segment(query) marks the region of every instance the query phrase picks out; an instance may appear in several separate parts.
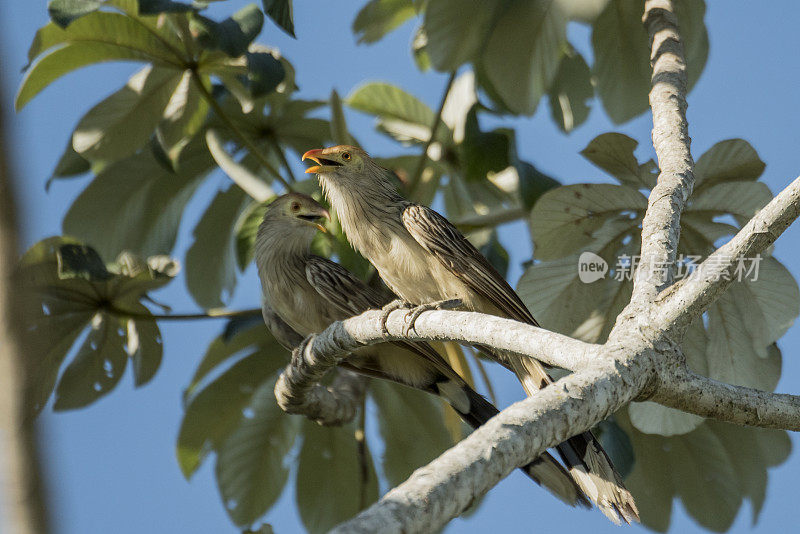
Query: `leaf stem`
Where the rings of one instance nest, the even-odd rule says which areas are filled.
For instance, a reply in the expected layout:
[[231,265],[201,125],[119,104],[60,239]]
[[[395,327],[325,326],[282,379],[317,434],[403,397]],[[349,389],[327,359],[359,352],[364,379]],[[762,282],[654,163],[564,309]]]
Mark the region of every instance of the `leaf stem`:
[[288,191],[294,191],[291,186],[281,175],[278,170],[273,167],[252,141],[241,130],[225,112],[213,96],[204,85],[200,76],[195,68],[190,68],[192,79],[203,97],[209,104],[217,115],[225,124],[240,140],[257,161],[274,176],[284,187]]
[[430,135],[424,146],[414,173],[409,182],[409,191],[413,191],[416,187],[420,180],[424,171],[425,165],[427,162],[427,154],[430,147],[434,140],[440,124],[442,122],[441,118],[446,101],[456,76],[456,70],[451,72],[446,85],[433,123],[431,127]]
[[282,148],[275,137],[270,137],[270,141],[278,155],[286,171],[291,183],[297,182],[289,163]]
[[212,310],[207,312],[197,313],[167,314],[148,314],[137,312],[133,312],[110,306],[104,310],[113,315],[135,319],[150,320],[190,320],[203,319],[232,318],[253,316],[261,314],[261,309],[257,308],[241,310]]

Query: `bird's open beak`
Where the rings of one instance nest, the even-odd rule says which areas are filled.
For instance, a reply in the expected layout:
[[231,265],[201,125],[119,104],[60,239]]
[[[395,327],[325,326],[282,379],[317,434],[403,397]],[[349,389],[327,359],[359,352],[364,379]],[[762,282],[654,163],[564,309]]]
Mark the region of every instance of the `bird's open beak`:
[[322,155],[323,149],[312,149],[303,154],[302,159],[303,161],[309,159],[318,164],[307,168],[304,173],[316,173],[318,174],[333,170],[336,166],[341,166],[341,163],[333,160],[324,158]]

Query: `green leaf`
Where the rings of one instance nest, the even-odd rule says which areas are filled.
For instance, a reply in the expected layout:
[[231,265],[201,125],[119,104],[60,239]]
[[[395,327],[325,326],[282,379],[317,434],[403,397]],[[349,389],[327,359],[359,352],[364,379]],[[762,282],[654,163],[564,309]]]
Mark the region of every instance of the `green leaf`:
[[48,4],[48,12],[52,20],[61,27],[65,28],[75,20],[87,14],[95,11],[103,4],[102,0],[51,0]]
[[58,162],[52,176],[47,182],[46,189],[49,189],[52,180],[59,178],[74,177],[85,173],[90,170],[90,162],[84,158],[74,150],[70,139],[64,152]]
[[[31,370],[35,385],[26,393],[29,409],[35,414],[45,405],[56,383],[59,369],[79,335],[89,326],[89,332],[58,383],[55,408],[59,410],[82,407],[105,395],[116,385],[123,374],[128,357],[133,360],[136,386],[146,383],[157,370],[161,359],[160,334],[147,309],[140,302],[150,290],[163,286],[176,274],[177,268],[167,268],[168,263],[159,258],[151,258],[152,267],[138,259],[129,258],[129,264],[142,263],[144,267],[132,270],[117,263],[105,265],[95,251],[68,238],[50,238],[35,245],[23,257],[17,279],[29,296],[21,311],[27,325],[26,335],[32,349]],[[132,319],[123,316],[127,312],[142,318]],[[108,309],[119,310],[120,315],[110,313]],[[157,262],[165,270],[156,270]]]
[[254,247],[258,229],[263,219],[267,204],[258,202],[251,202],[238,220],[234,229],[236,237],[236,259],[240,270],[245,271],[254,257]]
[[347,105],[354,109],[377,116],[379,120],[379,125],[390,131],[398,127],[407,126],[415,132],[416,138],[424,141],[430,137],[430,129],[435,117],[434,112],[425,104],[409,93],[397,87],[387,83],[371,82],[357,89],[347,99]]
[[142,152],[107,166],[84,190],[74,202],[64,218],[63,225],[65,233],[77,236],[92,246],[104,257],[113,257],[123,250],[129,250],[144,256],[156,254],[169,253],[174,245],[183,209],[203,178],[214,166],[213,160],[200,142],[193,140],[181,155],[178,174],[174,174],[167,170],[148,152]]
[[73,135],[73,145],[76,151],[89,160],[115,161],[134,153],[146,143],[161,120],[166,108],[179,85],[183,75],[176,70],[155,68],[148,66],[133,75],[124,87],[96,105],[80,120]]
[[549,99],[552,118],[562,131],[568,133],[583,123],[588,117],[591,107],[585,102],[594,96],[594,89],[591,82],[591,71],[584,59],[578,52],[572,51],[562,57],[554,79],[548,90]]
[[429,395],[385,381],[370,381],[370,391],[379,411],[380,431],[386,446],[383,459],[383,471],[391,486],[395,486],[405,480],[416,469],[428,463],[452,445],[452,440],[443,423],[441,404]]
[[580,154],[597,166],[616,178],[621,184],[630,186],[637,189],[644,188],[652,189],[656,183],[656,178],[651,173],[646,165],[640,165],[634,155],[634,151],[638,145],[638,142],[624,134],[611,132],[599,135],[592,140]]
[[65,370],[56,389],[55,410],[65,410],[83,407],[93,402],[111,391],[122,377],[128,357],[124,345],[115,341],[124,337],[127,319],[120,318],[98,313],[93,319],[88,336],[79,349],[74,359]]
[[519,179],[519,193],[522,203],[526,210],[530,210],[544,193],[552,189],[561,185],[559,181],[541,172],[528,162],[522,161],[518,161],[515,165]]
[[51,23],[38,30],[27,56],[31,62],[48,49],[59,45],[63,45],[37,60],[27,71],[16,97],[15,108],[20,110],[43,89],[59,77],[78,68],[98,62],[116,60],[133,60],[151,62],[156,65],[182,69],[182,59],[174,54],[171,41],[133,18],[122,14],[97,11],[84,16],[74,22],[65,30]]
[[489,132],[481,132],[477,118],[477,103],[471,109],[467,115],[463,142],[459,144],[460,161],[463,167],[464,176],[467,181],[481,181],[486,179],[488,173],[501,171],[509,166],[511,162],[511,156],[514,150],[514,130],[500,129]]
[[635,457],[632,443],[625,431],[617,424],[613,418],[609,418],[600,422],[594,430],[597,437],[603,448],[611,458],[616,469],[624,479],[628,476],[632,470],[635,462]]
[[240,360],[189,399],[181,425],[177,441],[176,455],[181,469],[186,478],[191,477],[210,450],[218,450],[229,436],[237,429],[244,417],[243,411],[254,395],[254,391],[280,368],[284,362],[277,358],[271,358],[261,352],[255,352]]
[[331,110],[331,137],[334,143],[338,145],[346,144],[351,145],[356,143],[348,131],[341,99],[335,89],[332,89],[329,101],[329,106]]
[[696,180],[694,192],[696,193],[705,188],[722,182],[741,181],[756,181],[764,171],[765,165],[753,147],[747,141],[740,139],[729,139],[715,144],[699,158],[696,163],[694,172]]
[[[424,26],[428,39],[426,50],[432,64],[436,70],[450,72],[456,70],[459,66],[474,59],[486,42],[496,11],[501,4],[495,0],[486,1],[476,0],[439,0],[432,2],[428,2],[425,9]],[[469,12],[469,16],[463,15]]]
[[225,508],[234,523],[243,526],[253,522],[267,511],[279,497],[288,479],[289,468],[285,458],[292,448],[301,421],[299,417],[286,414],[277,405],[273,391],[275,382],[271,380],[261,385],[255,392],[238,427],[228,436],[218,453],[215,471],[218,485]]
[[[597,90],[607,114],[617,124],[627,121],[647,110],[651,76],[649,40],[642,21],[644,10],[644,0],[611,0],[593,24],[592,43],[595,60],[594,70],[597,81]],[[704,68],[708,52],[708,37],[704,22],[705,4],[703,0],[683,0],[676,3],[676,11],[687,63],[690,90]]]
[[213,49],[218,49],[231,57],[239,57],[246,53],[250,44],[261,31],[264,20],[264,16],[261,10],[254,4],[250,3],[220,23],[196,14],[191,20],[192,29],[199,34],[198,39],[203,46]]
[[163,342],[156,321],[142,321],[128,321],[128,343],[134,376],[134,385],[139,387],[149,382],[155,375],[161,363],[163,350]]
[[165,109],[156,131],[156,141],[169,162],[169,168],[174,171],[178,170],[181,152],[201,129],[208,117],[209,105],[193,81],[190,72],[185,72]]
[[358,44],[376,42],[417,14],[412,0],[370,0],[358,13],[352,25],[352,31],[356,35]]
[[668,436],[683,434],[690,432],[702,424],[704,418],[678,410],[647,401],[631,403],[628,407],[628,412],[631,420],[631,424],[644,433]]
[[724,182],[704,188],[692,196],[685,212],[704,212],[718,215],[728,213],[748,219],[767,204],[772,198],[769,188],[762,182]]
[[224,301],[231,297],[236,284],[236,235],[234,229],[246,205],[247,198],[243,190],[234,184],[223,192],[218,192],[205,212],[193,232],[194,241],[186,255],[186,280],[189,291],[195,301],[202,307],[207,309],[222,306]]
[[293,0],[262,0],[264,10],[271,19],[284,31],[289,35],[296,38],[293,20]]
[[[530,115],[534,113],[539,101],[555,78],[566,42],[566,18],[555,0],[512,0],[507,2],[502,13],[496,21],[481,58],[482,65],[494,91],[498,93],[503,103],[515,113]],[[475,17],[461,17],[471,23]],[[525,33],[525,39],[519,39],[519,35]]]
[[[626,212],[642,213],[646,208],[648,200],[638,191],[629,187],[607,184],[579,184],[559,187],[546,192],[535,205],[531,213],[531,229],[537,257],[543,260],[559,258],[586,248],[600,237],[607,235],[607,230],[612,230],[615,237],[628,230],[638,226],[638,218],[620,218]],[[615,220],[616,227],[605,226],[606,221]]]
[[[376,501],[378,497],[378,481],[369,449],[365,454],[367,482],[362,482],[362,468],[359,461],[358,444],[355,438],[356,427],[352,423],[338,427],[327,427],[305,420],[303,424],[303,443],[298,460],[299,465],[297,473],[296,498],[299,514],[308,532],[313,534],[327,532],[336,525],[352,517],[364,507]],[[361,503],[362,493],[365,499]]]
[[246,55],[247,59],[249,88],[252,97],[256,99],[273,92],[284,79],[286,74],[282,63],[270,53],[262,52],[248,52]]
[[191,11],[195,9],[192,5],[170,0],[138,0],[139,13],[143,15],[156,15],[162,13],[182,13]]

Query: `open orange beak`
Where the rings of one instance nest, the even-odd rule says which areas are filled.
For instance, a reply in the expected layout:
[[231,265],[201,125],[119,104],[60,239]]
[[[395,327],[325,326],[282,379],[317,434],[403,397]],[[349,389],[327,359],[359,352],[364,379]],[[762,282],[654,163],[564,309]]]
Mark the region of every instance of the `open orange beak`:
[[313,161],[318,164],[305,169],[305,173],[318,173],[321,169],[320,155],[323,149],[312,149],[303,154],[301,161],[305,161],[307,158]]

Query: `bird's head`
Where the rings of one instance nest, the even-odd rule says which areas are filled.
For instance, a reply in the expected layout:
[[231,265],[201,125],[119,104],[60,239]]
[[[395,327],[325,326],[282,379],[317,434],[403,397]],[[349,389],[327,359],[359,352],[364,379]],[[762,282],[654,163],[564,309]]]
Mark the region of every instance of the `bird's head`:
[[361,149],[353,146],[345,145],[340,145],[322,149],[316,149],[310,150],[303,154],[302,160],[310,159],[317,164],[305,170],[306,173],[314,173],[325,176],[331,175],[354,176],[363,173],[371,161],[368,155]]
[[319,222],[324,218],[330,218],[330,212],[308,195],[297,193],[289,193],[277,198],[268,207],[264,216],[264,223],[281,224],[281,231],[290,232],[294,230],[306,230],[312,228],[325,232],[325,228]]

